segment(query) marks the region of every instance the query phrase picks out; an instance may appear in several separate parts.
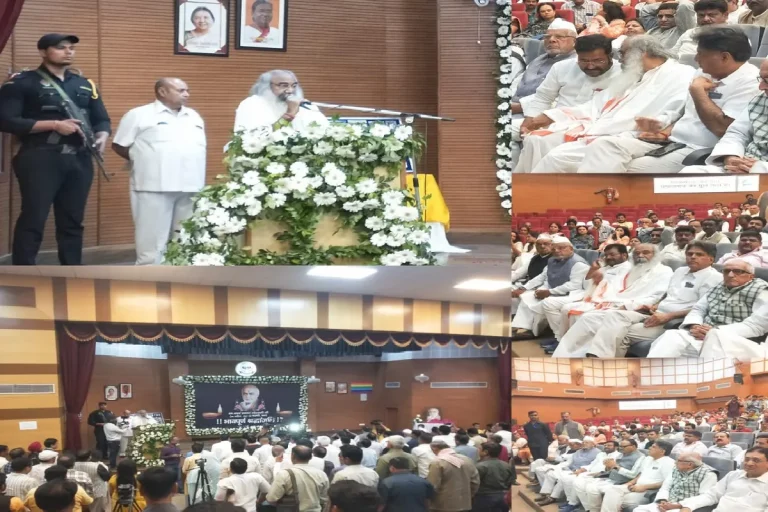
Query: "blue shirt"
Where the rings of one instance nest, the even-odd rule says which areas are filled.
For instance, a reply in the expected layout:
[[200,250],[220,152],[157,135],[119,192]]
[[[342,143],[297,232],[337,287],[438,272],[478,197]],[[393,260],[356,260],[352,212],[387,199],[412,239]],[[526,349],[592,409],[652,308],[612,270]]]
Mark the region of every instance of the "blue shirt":
[[426,505],[426,501],[431,499],[435,492],[434,487],[427,480],[408,472],[391,475],[379,483],[379,492],[385,505],[384,512],[428,512]]

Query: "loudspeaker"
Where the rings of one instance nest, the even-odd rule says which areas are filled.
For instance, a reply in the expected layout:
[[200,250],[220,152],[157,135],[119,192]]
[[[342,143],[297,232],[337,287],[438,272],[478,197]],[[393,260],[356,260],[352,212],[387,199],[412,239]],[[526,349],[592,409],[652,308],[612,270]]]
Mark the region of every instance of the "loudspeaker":
[[743,374],[737,373],[735,373],[733,378],[734,382],[738,384],[744,384]]

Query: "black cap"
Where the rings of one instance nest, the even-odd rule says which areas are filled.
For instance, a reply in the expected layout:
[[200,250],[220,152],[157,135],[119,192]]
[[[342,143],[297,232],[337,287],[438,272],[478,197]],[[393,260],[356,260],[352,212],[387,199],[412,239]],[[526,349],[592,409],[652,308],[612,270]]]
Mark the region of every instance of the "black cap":
[[38,42],[37,47],[40,51],[48,48],[52,46],[56,46],[63,41],[69,41],[74,44],[76,44],[79,42],[79,38],[74,35],[69,35],[53,33],[54,34],[47,34],[41,37]]

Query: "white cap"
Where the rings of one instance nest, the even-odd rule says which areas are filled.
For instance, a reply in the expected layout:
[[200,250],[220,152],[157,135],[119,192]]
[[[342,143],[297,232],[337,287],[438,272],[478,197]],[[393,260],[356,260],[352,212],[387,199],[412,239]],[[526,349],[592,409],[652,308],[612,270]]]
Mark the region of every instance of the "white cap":
[[573,438],[568,440],[569,443],[576,443],[581,444],[584,442],[580,439]]
[[545,234],[540,234],[537,239],[538,240],[544,240],[551,241],[552,239],[552,238],[549,234],[543,233]]
[[58,457],[58,453],[52,450],[48,450],[46,449],[39,453],[38,458],[40,461],[44,462],[54,460]]
[[331,444],[331,439],[327,436],[319,436],[317,439],[317,444],[321,446],[327,446]]
[[578,227],[582,226],[586,227],[586,223],[582,222],[577,222],[576,226]]
[[[548,27],[547,31],[554,30],[567,30],[574,33],[578,33],[577,32],[575,25],[561,18],[555,18]],[[546,1],[540,0],[539,3],[554,3],[552,2]]]
[[593,437],[589,436],[585,436],[583,439],[583,442],[595,442],[595,439]]
[[552,243],[555,244],[563,244],[572,245],[571,241],[567,238],[563,236],[557,235],[552,238]]

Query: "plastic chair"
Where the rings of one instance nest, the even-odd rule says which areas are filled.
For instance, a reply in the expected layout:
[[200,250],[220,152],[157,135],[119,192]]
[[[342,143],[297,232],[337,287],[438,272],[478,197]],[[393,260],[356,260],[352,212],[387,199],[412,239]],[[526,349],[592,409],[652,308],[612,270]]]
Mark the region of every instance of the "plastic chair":
[[562,18],[562,19],[571,23],[574,23],[575,18],[575,14],[572,10],[568,9],[556,9],[556,13],[558,17]]
[[751,447],[754,443],[755,434],[747,432],[730,432],[730,438],[732,443],[745,443]]
[[721,480],[728,473],[735,470],[735,462],[727,459],[714,457],[708,457],[706,456],[702,458],[703,462],[717,471],[718,475],[718,480]]
[[511,11],[514,12],[525,11],[526,7],[525,4],[521,3],[515,3],[511,4]]
[[737,24],[732,26],[741,28],[745,33],[749,39],[752,49],[752,57],[758,56],[758,52],[760,48],[761,42],[761,38],[764,28],[756,25],[744,24]]
[[739,248],[737,244],[717,244],[717,250],[716,257],[715,261],[719,261],[724,255],[729,253]]
[[703,432],[702,439],[702,441],[705,442],[707,441],[712,442],[714,438],[715,433],[710,430],[711,431]]

